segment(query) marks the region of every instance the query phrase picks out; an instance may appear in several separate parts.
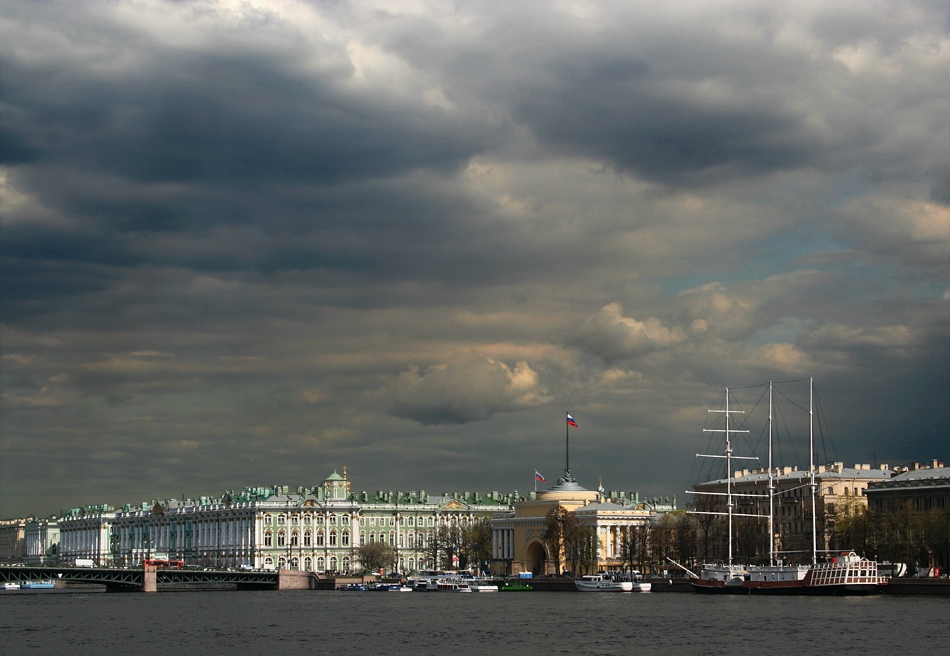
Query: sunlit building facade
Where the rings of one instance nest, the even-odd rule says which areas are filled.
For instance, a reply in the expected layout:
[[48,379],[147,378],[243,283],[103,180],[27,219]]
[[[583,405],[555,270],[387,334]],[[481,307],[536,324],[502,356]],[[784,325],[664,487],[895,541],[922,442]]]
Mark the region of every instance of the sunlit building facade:
[[346,573],[359,570],[358,547],[375,542],[385,542],[394,549],[399,573],[435,567],[424,546],[440,526],[457,526],[463,528],[480,519],[511,510],[516,495],[465,493],[429,495],[424,492],[353,492],[345,470],[342,476],[335,472],[316,487],[246,488],[239,493],[228,492],[221,496],[179,500],[159,500],[113,510],[102,507],[75,509],[60,519],[61,559],[90,558],[101,564],[133,565],[148,557],[179,559],[190,565],[206,567],[245,567]]

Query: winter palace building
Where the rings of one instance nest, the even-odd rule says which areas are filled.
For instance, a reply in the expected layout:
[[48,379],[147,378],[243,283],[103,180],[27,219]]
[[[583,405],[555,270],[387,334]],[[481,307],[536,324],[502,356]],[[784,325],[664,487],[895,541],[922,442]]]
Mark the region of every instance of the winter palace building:
[[371,496],[365,492],[353,493],[345,469],[342,476],[335,472],[316,487],[288,487],[246,488],[238,494],[227,492],[222,496],[180,500],[169,499],[115,509],[108,506],[84,506],[66,512],[59,520],[59,560],[90,559],[101,565],[131,565],[149,557],[165,557],[184,560],[186,564],[215,567],[249,567],[347,573],[358,568],[357,548],[362,545],[380,541],[388,543],[397,553],[398,571],[407,572],[434,567],[423,548],[427,537],[442,525],[468,526],[475,521],[511,511],[517,495],[458,493],[431,496],[423,492],[378,492]]

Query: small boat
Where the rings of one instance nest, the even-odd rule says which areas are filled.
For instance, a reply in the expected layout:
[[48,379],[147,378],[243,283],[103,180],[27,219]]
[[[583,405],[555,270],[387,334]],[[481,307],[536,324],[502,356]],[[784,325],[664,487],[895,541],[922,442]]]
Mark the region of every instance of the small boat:
[[39,580],[37,581],[26,581],[21,583],[20,586],[21,589],[55,589],[55,583],[51,580]]
[[372,590],[377,591],[387,591],[408,592],[412,592],[413,588],[405,585],[397,584],[378,583]]
[[579,579],[574,580],[575,586],[578,591],[587,592],[633,592],[633,582],[629,580],[621,580],[627,577],[603,574],[586,575]]
[[3,585],[3,590],[19,590],[22,586],[18,583],[12,582],[5,582]]
[[497,584],[490,580],[484,579],[474,579],[469,584],[469,588],[474,592],[498,592],[499,589]]
[[645,581],[641,573],[634,569],[630,574],[630,579],[633,584],[633,592],[649,593],[652,589],[652,583]]
[[342,591],[348,591],[352,592],[357,591],[365,591],[368,589],[364,584],[351,583],[338,588]]
[[507,581],[501,586],[500,591],[505,592],[517,592],[532,591],[533,589],[531,586],[519,580],[510,580],[512,581]]

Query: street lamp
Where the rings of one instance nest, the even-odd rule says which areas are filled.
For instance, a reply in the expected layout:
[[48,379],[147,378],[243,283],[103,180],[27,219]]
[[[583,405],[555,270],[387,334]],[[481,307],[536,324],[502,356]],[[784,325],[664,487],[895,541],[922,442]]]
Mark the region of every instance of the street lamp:
[[113,531],[110,537],[110,548],[112,555],[112,561],[113,567],[117,567],[117,563],[119,547],[119,535]]

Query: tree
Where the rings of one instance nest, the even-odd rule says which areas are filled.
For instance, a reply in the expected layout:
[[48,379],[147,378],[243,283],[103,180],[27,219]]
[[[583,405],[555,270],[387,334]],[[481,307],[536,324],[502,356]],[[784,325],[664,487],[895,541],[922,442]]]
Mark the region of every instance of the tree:
[[549,511],[546,516],[546,525],[543,539],[548,552],[554,563],[555,570],[559,575],[561,572],[562,556],[564,552],[564,544],[565,524],[568,520],[569,511],[560,506],[556,506]]
[[566,529],[564,538],[565,552],[565,557],[575,576],[579,574],[588,574],[598,564],[599,542],[595,528],[590,526],[583,526],[576,522],[576,517],[574,522],[564,524]]
[[462,531],[462,547],[460,557],[460,563],[463,568],[467,569],[473,566],[481,569],[484,563],[492,559],[492,525],[489,519],[483,518],[475,521]]
[[441,525],[437,532],[437,539],[441,553],[444,555],[444,563],[447,569],[457,569],[456,564],[456,557],[461,555],[463,542],[461,529],[456,525]]
[[420,549],[424,553],[430,569],[437,569],[442,549],[439,533],[433,530],[429,530],[426,534],[420,545]]
[[396,556],[394,549],[384,542],[374,542],[361,546],[357,550],[357,555],[364,571],[376,572],[380,570],[388,571],[392,570],[395,564]]

